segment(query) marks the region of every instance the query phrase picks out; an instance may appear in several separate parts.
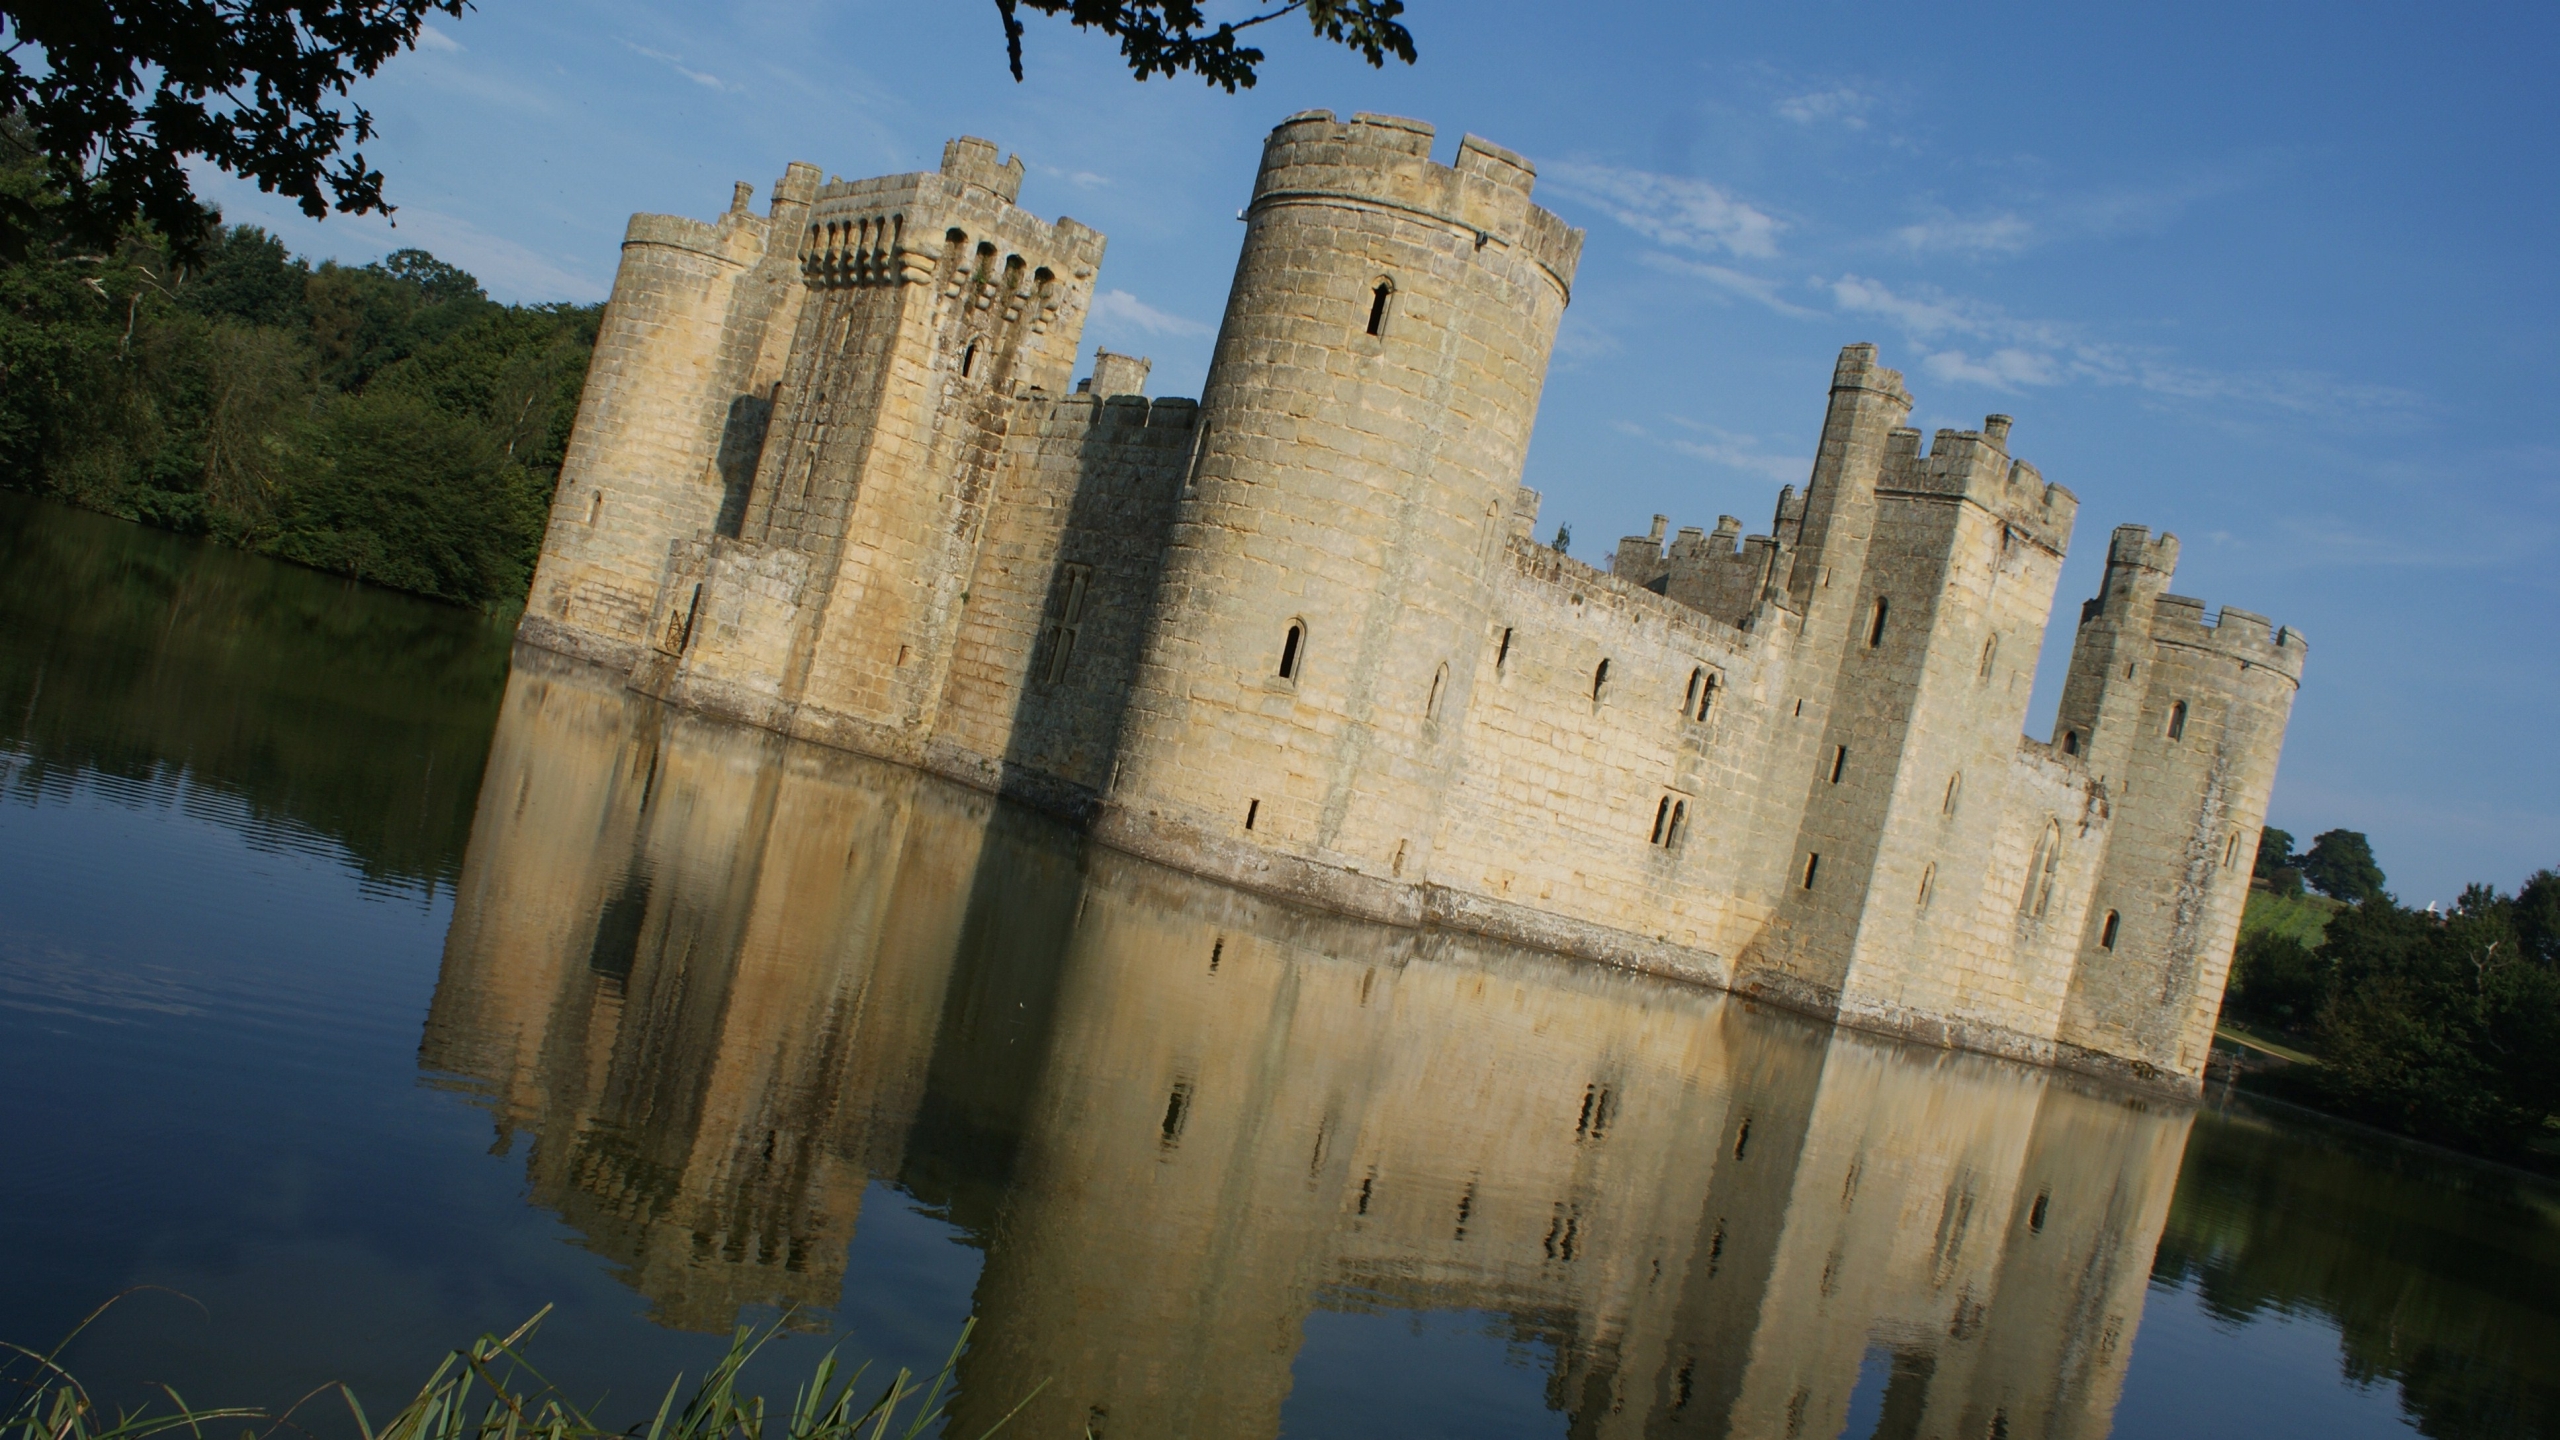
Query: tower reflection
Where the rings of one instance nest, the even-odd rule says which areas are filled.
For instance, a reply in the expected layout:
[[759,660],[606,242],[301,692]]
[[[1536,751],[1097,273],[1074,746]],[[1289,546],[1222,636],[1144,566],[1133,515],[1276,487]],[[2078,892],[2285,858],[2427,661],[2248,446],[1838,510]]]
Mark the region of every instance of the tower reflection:
[[2121,1381],[2192,1112],[1967,1054],[1901,1048],[1656,981],[1440,934],[1401,932],[1293,909],[1094,848],[1048,822],[900,768],[666,710],[571,661],[520,650],[492,750],[420,1060],[483,1095],[504,1137],[531,1131],[530,1185],[676,1327],[725,1328],[743,1305],[835,1306],[865,1186],[886,1179],[945,1214],[986,1251],[954,1433],[977,1433],[1040,1383],[1021,1432],[1133,1437],[1276,1434],[1306,1316],[1316,1307],[1485,1310],[1553,1350],[1548,1397],[1576,1435],[1834,1435],[1873,1412],[1876,1436],[2104,1434]]

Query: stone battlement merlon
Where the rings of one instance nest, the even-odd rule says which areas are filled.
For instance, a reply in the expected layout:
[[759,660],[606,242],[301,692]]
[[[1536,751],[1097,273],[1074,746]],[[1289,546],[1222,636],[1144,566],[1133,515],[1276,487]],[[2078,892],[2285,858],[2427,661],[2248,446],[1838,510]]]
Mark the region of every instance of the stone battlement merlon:
[[2024,536],[2058,556],[2066,550],[2077,511],[2077,495],[2061,485],[2044,482],[2032,465],[2007,455],[2008,416],[1993,415],[1978,432],[1940,428],[1925,454],[1918,449],[1919,431],[1899,426],[1890,436],[1878,493],[1946,496],[1967,500],[2000,517]]
[[1713,615],[1671,599],[1661,593],[1599,569],[1532,540],[1514,537],[1506,548],[1514,571],[1523,578],[1564,591],[1609,596],[1622,608],[1644,618],[1667,623],[1675,633],[1684,632],[1701,641],[1741,653],[1752,644],[1749,633]]
[[1543,270],[1569,299],[1584,233],[1531,201],[1535,170],[1523,157],[1471,135],[1462,140],[1455,166],[1442,166],[1429,159],[1434,127],[1411,119],[1362,113],[1343,123],[1325,109],[1291,116],[1272,131],[1248,211],[1286,201],[1322,201],[1382,208],[1446,225],[1481,249],[1496,245],[1519,251]]
[[991,143],[965,136],[947,144],[942,170],[829,182],[816,189],[800,244],[804,272],[812,284],[924,283],[943,268],[966,268],[984,258],[1005,269],[1045,270],[1080,284],[1098,272],[1105,238],[1069,216],[1046,222],[1015,204],[1023,167],[1018,155],[997,166]]
[[2214,618],[2207,619],[2208,602],[2187,596],[2163,595],[2155,602],[2151,632],[2155,643],[2187,646],[2227,656],[2248,666],[2272,669],[2299,685],[2307,652],[2307,641],[2298,631],[2275,627],[2267,617],[2226,605]]
[[772,234],[795,230],[816,192],[822,171],[806,162],[791,162],[773,185],[768,213],[758,217],[750,208],[754,186],[746,181],[734,184],[731,206],[713,220],[703,221],[684,216],[635,213],[628,221],[624,245],[658,245],[695,252],[739,266],[755,264],[766,253]]

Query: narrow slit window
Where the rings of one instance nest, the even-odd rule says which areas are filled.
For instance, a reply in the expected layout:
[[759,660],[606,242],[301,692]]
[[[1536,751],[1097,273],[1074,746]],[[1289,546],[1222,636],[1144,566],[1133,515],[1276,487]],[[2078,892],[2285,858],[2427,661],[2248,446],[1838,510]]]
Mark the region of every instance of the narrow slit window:
[[1693,669],[1681,708],[1685,715],[1695,708],[1705,681],[1706,671],[1702,667]]
[[1259,803],[1258,798],[1249,800],[1248,807],[1244,822],[1244,829],[1250,831],[1254,829],[1258,814]]
[[2182,700],[2174,703],[2171,711],[2166,734],[2168,739],[2174,742],[2182,739],[2187,717],[2188,709],[2186,702]]
[[1304,625],[1293,621],[1286,630],[1277,673],[1280,679],[1295,681],[1298,677],[1302,656],[1304,637]]
[[1874,604],[1867,642],[1870,648],[1879,648],[1884,637],[1889,609],[1889,600],[1880,596]]
[[1382,280],[1375,285],[1365,332],[1371,336],[1382,336],[1394,287],[1390,281]]
[[1669,796],[1664,796],[1659,802],[1650,837],[1649,843],[1658,846],[1664,842],[1672,801]]
[[1836,785],[1840,783],[1845,771],[1846,749],[1845,745],[1836,746],[1829,771],[1828,780],[1830,784]]
[[602,491],[598,490],[592,495],[590,507],[586,522],[591,528],[599,520],[604,499]]
[[1994,673],[1999,644],[1999,636],[1993,635],[1985,640],[1977,674],[1978,681],[1987,682]]
[[1956,814],[1960,795],[1962,775],[1960,771],[1950,775],[1942,803],[1942,815],[1951,818]]
[[1686,828],[1685,801],[1674,800],[1669,824],[1664,843],[1667,848],[1677,848]]
[[1169,1150],[1178,1145],[1185,1127],[1191,1098],[1191,1086],[1187,1083],[1177,1083],[1169,1093],[1167,1106],[1160,1128],[1160,1146]]
[[1605,657],[1598,664],[1595,670],[1592,687],[1592,699],[1596,706],[1604,696],[1609,674],[1610,664]]
[[1439,720],[1443,695],[1448,677],[1447,667],[1445,663],[1439,667],[1432,680],[1425,709],[1425,720],[1434,721]]
[[1693,717],[1694,721],[1703,722],[1709,719],[1718,685],[1718,677],[1712,672],[1707,672],[1698,696]]
[[1059,607],[1047,626],[1050,659],[1045,682],[1054,685],[1064,681],[1079,638],[1086,604],[1091,567],[1084,565],[1067,565],[1063,571]]
[[2225,854],[2222,861],[2223,869],[2235,868],[2240,842],[2240,833],[2234,830],[2227,839]]
[[2058,821],[2049,820],[2031,857],[2020,907],[2022,915],[2031,919],[2042,919],[2045,915],[2055,887],[2062,848],[2062,838]]
[[2115,946],[2120,924],[2120,917],[2117,911],[2111,910],[2106,913],[2103,921],[2099,943],[2102,949],[2111,951]]
[[1809,891],[1815,887],[1821,857],[1817,851],[1808,854],[1802,877],[1802,888]]
[[961,374],[964,379],[972,376],[974,369],[974,364],[978,351],[978,346],[977,342],[973,342],[965,349],[961,367]]
[[2046,1222],[2051,1192],[2040,1192],[2030,1208],[2030,1230],[2040,1234]]
[[1512,627],[1504,627],[1497,650],[1496,667],[1497,675],[1503,672],[1507,663],[1507,657],[1513,641],[1514,631]]
[[1935,866],[1934,862],[1925,863],[1920,879],[1916,899],[1916,908],[1924,912],[1929,908],[1934,888]]

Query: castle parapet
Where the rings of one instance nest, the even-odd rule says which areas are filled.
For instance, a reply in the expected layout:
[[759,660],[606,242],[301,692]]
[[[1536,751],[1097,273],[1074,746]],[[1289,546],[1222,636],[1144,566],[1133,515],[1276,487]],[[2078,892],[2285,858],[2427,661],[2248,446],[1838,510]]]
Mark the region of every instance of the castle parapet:
[[1312,110],[1289,117],[1270,136],[1252,202],[1255,207],[1279,199],[1328,199],[1381,206],[1446,225],[1467,236],[1478,249],[1497,243],[1530,257],[1568,296],[1578,263],[1583,233],[1531,201],[1535,168],[1519,155],[1471,135],[1462,140],[1455,166],[1440,166],[1429,159],[1434,129],[1422,121],[1364,113],[1340,123],[1329,110]]
[[2209,621],[2207,601],[2190,597],[2163,594],[2155,604],[2152,634],[2156,643],[2178,645],[2226,656],[2248,667],[2270,668],[2299,684],[2307,654],[2307,642],[2301,634],[2287,627],[2275,627],[2268,617],[2226,606]]
[[2066,548],[2077,510],[2077,496],[2065,487],[2045,482],[2033,466],[2007,455],[2008,416],[1993,415],[1979,431],[1938,430],[1925,455],[1918,449],[1919,431],[1898,427],[1889,437],[1880,490],[1960,497],[1982,506],[2037,543],[2058,554]]

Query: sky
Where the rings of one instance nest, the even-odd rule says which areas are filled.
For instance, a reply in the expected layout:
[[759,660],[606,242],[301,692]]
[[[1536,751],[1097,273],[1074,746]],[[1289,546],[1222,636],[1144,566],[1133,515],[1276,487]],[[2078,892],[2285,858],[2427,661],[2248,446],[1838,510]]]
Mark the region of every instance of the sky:
[[660,0],[482,0],[358,91],[383,132],[366,157],[386,172],[398,217],[310,221],[255,188],[214,176],[206,187],[233,221],[269,225],[305,254],[359,261],[411,244],[463,265],[506,301],[604,299],[631,212],[716,216],[740,178],[766,189],[795,158],[848,178],[935,167],[947,137],[980,134],[1026,161],[1025,207],[1087,222],[1110,239],[1085,342],[1154,358],[1154,395],[1197,394],[1231,275],[1262,135],[1296,110],[1379,111],[1431,121],[1442,162],[1471,131],[1533,159],[1540,202],[1589,232],[1524,477],[1591,560],[1659,513],[1708,528],[1727,512],[1765,532],[1779,485],[1805,481],[1837,349],[1869,340],[1907,377],[1924,430],[2014,414],[2011,448],[2082,504],[2027,729],[2048,735],[2077,602],[2096,592],[2109,529],[2139,522],[2181,537],[2177,592],[2268,615],[2307,638],[2310,653],[2268,819],[2303,841],[2333,826],[2365,831],[2404,903],[2449,900],[2474,879],[2507,888],[2560,860],[2560,444],[2550,386],[2560,353],[2560,10],[2519,5],[1878,5],[1410,0],[1420,63],[1374,70],[1287,20],[1265,26],[1262,83],[1232,96],[1187,80],[1131,81],[1109,42],[1032,16],[1023,84],[1009,78],[993,1],[675,4]]

